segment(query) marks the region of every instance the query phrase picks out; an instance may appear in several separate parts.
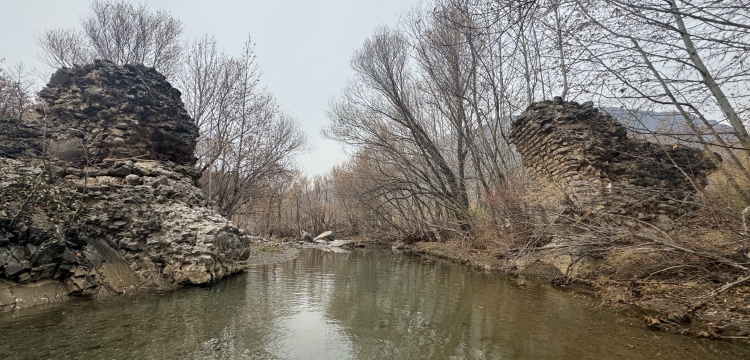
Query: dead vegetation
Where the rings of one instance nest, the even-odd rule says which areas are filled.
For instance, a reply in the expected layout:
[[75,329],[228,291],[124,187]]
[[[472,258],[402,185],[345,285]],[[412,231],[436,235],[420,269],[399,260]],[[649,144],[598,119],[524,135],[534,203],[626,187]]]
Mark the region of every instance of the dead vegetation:
[[[560,270],[559,277],[552,282],[561,285],[582,284],[594,290],[598,297],[611,304],[634,305],[643,312],[646,326],[663,330],[713,338],[748,338],[750,334],[750,262],[747,255],[748,236],[743,227],[743,204],[739,196],[722,185],[726,172],[712,174],[707,188],[697,194],[691,205],[693,211],[674,219],[668,224],[656,224],[630,216],[602,213],[593,214],[571,208],[556,216],[554,222],[524,224],[528,227],[500,226],[493,222],[480,223],[463,245],[444,246],[442,251],[456,252],[458,260],[470,258],[480,259],[490,253],[501,262],[482,260],[499,270],[516,274],[528,274],[521,264],[529,267],[540,262],[554,265]],[[517,207],[516,219],[542,219],[528,210],[534,207],[527,204]],[[535,228],[535,234],[530,237],[527,228]],[[513,199],[502,199],[509,204]],[[427,247],[426,252],[437,252]]]

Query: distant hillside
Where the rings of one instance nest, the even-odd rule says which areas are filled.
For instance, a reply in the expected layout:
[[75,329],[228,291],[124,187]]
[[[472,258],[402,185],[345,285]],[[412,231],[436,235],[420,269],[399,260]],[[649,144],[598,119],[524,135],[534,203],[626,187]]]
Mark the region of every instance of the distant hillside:
[[[663,141],[672,141],[680,143],[695,143],[695,137],[692,131],[687,124],[685,118],[677,112],[662,112],[615,108],[613,107],[604,107],[600,109],[609,114],[626,126],[633,137],[647,139],[658,138]],[[708,121],[714,129],[721,134],[724,141],[731,144],[735,142],[736,138],[731,127],[713,120]],[[693,116],[689,119],[701,132],[705,140],[711,142],[716,141],[709,130],[698,117]]]

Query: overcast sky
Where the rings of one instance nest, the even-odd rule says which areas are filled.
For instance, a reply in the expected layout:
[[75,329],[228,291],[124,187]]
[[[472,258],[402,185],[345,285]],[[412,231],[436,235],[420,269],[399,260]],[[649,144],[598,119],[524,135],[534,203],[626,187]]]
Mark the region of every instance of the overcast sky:
[[[262,82],[276,97],[282,110],[294,116],[308,135],[313,151],[299,158],[300,167],[309,175],[321,174],[346,158],[339,144],[321,137],[320,130],[325,123],[329,101],[340,93],[345,81],[351,74],[349,60],[354,50],[358,48],[377,26],[396,23],[403,11],[417,4],[417,0],[213,0],[148,0],[148,8],[166,10],[183,23],[185,36],[192,38],[207,34],[215,36],[220,48],[231,54],[239,54],[248,34],[256,44],[256,53],[263,73]],[[49,28],[78,26],[80,16],[88,11],[90,0],[0,0],[0,5],[5,15],[0,23],[0,58],[6,58],[5,66],[21,62],[47,76],[53,71],[39,62],[34,35]]]

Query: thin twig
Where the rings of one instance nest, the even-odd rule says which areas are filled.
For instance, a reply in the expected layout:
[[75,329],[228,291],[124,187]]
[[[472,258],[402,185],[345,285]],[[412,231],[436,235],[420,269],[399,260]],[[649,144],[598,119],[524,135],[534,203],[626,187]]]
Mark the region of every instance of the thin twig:
[[700,252],[671,243],[668,242],[653,236],[637,234],[631,234],[634,238],[642,240],[649,241],[665,246],[693,255],[704,258],[710,259],[729,266],[738,269],[745,271],[750,270],[750,269],[745,266],[724,257],[705,252]]
[[688,313],[694,313],[701,308],[708,302],[717,296],[726,291],[749,280],[750,280],[750,274],[731,283],[729,283],[714,291],[704,300],[694,305],[689,309]]

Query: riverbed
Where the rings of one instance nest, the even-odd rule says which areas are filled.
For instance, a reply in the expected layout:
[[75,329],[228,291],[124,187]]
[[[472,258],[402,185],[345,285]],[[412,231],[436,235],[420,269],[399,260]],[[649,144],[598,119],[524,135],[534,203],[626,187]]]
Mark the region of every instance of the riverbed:
[[46,308],[38,308],[0,315],[0,359],[647,359],[750,359],[750,344],[699,339],[647,330],[640,320],[630,314],[619,314],[589,298],[559,291],[543,283],[517,281],[432,258],[395,253],[385,249],[363,249],[348,253],[337,253],[315,249],[303,249],[296,259],[276,264],[254,266],[245,273],[209,287],[191,287],[172,292],[128,295],[97,301],[77,301]]

